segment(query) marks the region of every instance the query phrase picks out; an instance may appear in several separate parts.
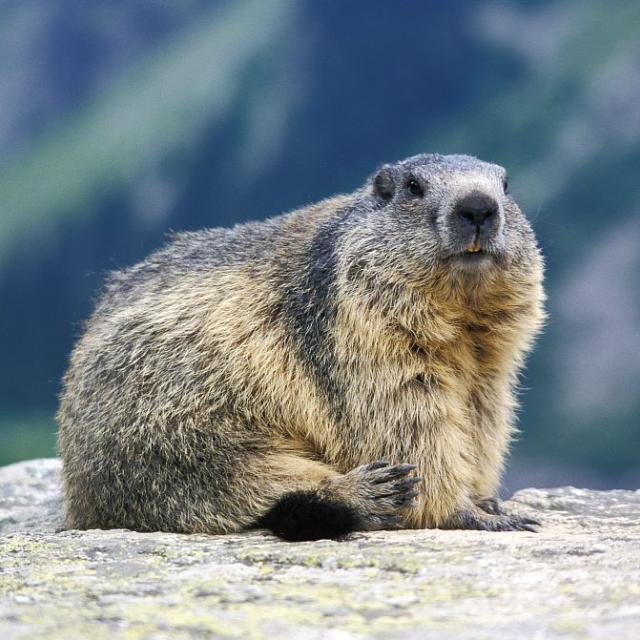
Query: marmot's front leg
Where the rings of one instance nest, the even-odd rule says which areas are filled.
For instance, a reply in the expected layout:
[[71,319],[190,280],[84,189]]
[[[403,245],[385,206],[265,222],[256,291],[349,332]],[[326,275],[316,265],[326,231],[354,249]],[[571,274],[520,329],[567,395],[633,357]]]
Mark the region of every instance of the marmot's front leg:
[[373,530],[394,528],[402,524],[404,512],[410,506],[419,493],[417,487],[423,478],[411,475],[417,466],[410,464],[391,465],[388,461],[376,461],[358,467],[344,475],[330,479],[318,493],[330,499],[338,498],[354,506],[359,515],[359,530]]
[[489,498],[480,498],[474,501],[477,507],[488,514],[498,516],[505,516],[517,520],[522,523],[534,526],[540,526],[541,524],[538,520],[531,518],[521,516],[517,514],[511,514],[504,510],[501,503],[497,497],[493,497]]
[[409,475],[417,468],[409,464],[392,465],[385,461],[377,461],[354,469],[343,475],[335,475],[324,480],[317,489],[294,491],[284,494],[257,523],[262,526],[269,528],[277,535],[289,541],[340,537],[353,531],[398,528],[402,523],[403,515],[418,494],[417,486],[423,479]]
[[494,498],[482,498],[475,500],[466,508],[458,510],[443,524],[441,528],[450,529],[468,529],[494,531],[513,531],[522,530],[536,532],[535,526],[539,526],[540,522],[534,519],[514,514],[507,513],[502,507],[498,499]]

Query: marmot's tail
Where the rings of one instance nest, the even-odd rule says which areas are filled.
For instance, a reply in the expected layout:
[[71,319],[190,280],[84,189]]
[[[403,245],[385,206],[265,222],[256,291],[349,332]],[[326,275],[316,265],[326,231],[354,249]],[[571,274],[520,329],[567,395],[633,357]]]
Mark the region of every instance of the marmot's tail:
[[284,495],[278,501],[258,522],[258,526],[270,529],[273,533],[287,541],[306,541],[324,539],[336,539],[360,528],[360,519],[355,509],[343,502],[322,497],[313,491],[296,491]]

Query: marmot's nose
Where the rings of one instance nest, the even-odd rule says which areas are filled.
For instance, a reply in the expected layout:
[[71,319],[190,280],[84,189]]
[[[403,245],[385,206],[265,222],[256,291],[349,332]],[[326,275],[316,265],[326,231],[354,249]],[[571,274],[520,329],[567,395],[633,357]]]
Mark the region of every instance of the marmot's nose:
[[488,219],[497,214],[498,210],[498,204],[494,198],[480,191],[473,191],[458,201],[455,210],[456,214],[472,224],[478,226],[482,225]]

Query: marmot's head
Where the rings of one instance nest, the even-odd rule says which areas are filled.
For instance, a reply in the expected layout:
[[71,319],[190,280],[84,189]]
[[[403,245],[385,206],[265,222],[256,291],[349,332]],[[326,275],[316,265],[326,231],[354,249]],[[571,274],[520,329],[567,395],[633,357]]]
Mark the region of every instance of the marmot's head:
[[[384,266],[401,277],[420,279],[428,274],[454,272],[474,280],[501,271],[517,270],[520,275],[527,271],[540,271],[540,257],[535,238],[527,219],[509,194],[505,168],[467,156],[422,154],[381,168],[366,185],[367,199],[373,204],[362,221],[366,236],[375,233],[377,243],[381,243],[388,258]],[[369,260],[360,254],[361,261],[381,264],[381,253]],[[368,242],[359,248],[364,249],[374,243]]]

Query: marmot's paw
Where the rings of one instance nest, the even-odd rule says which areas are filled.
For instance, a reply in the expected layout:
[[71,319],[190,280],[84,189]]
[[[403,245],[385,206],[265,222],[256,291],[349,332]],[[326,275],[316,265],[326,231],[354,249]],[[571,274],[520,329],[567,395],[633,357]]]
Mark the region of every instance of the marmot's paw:
[[533,526],[540,526],[541,524],[538,520],[513,514],[510,514],[503,509],[501,504],[497,498],[483,498],[475,501],[475,505],[488,514],[498,516],[504,516],[517,521],[521,524]]
[[341,498],[354,505],[358,513],[362,529],[369,530],[396,528],[401,525],[404,510],[410,507],[419,493],[418,486],[424,479],[410,475],[416,469],[415,465],[407,464],[392,465],[385,461],[378,461],[356,468],[338,479],[332,479],[331,488]]
[[454,514],[441,528],[446,529],[465,529],[495,531],[525,531],[536,532],[535,526],[541,525],[537,520],[517,515],[495,515],[469,510],[463,510]]

